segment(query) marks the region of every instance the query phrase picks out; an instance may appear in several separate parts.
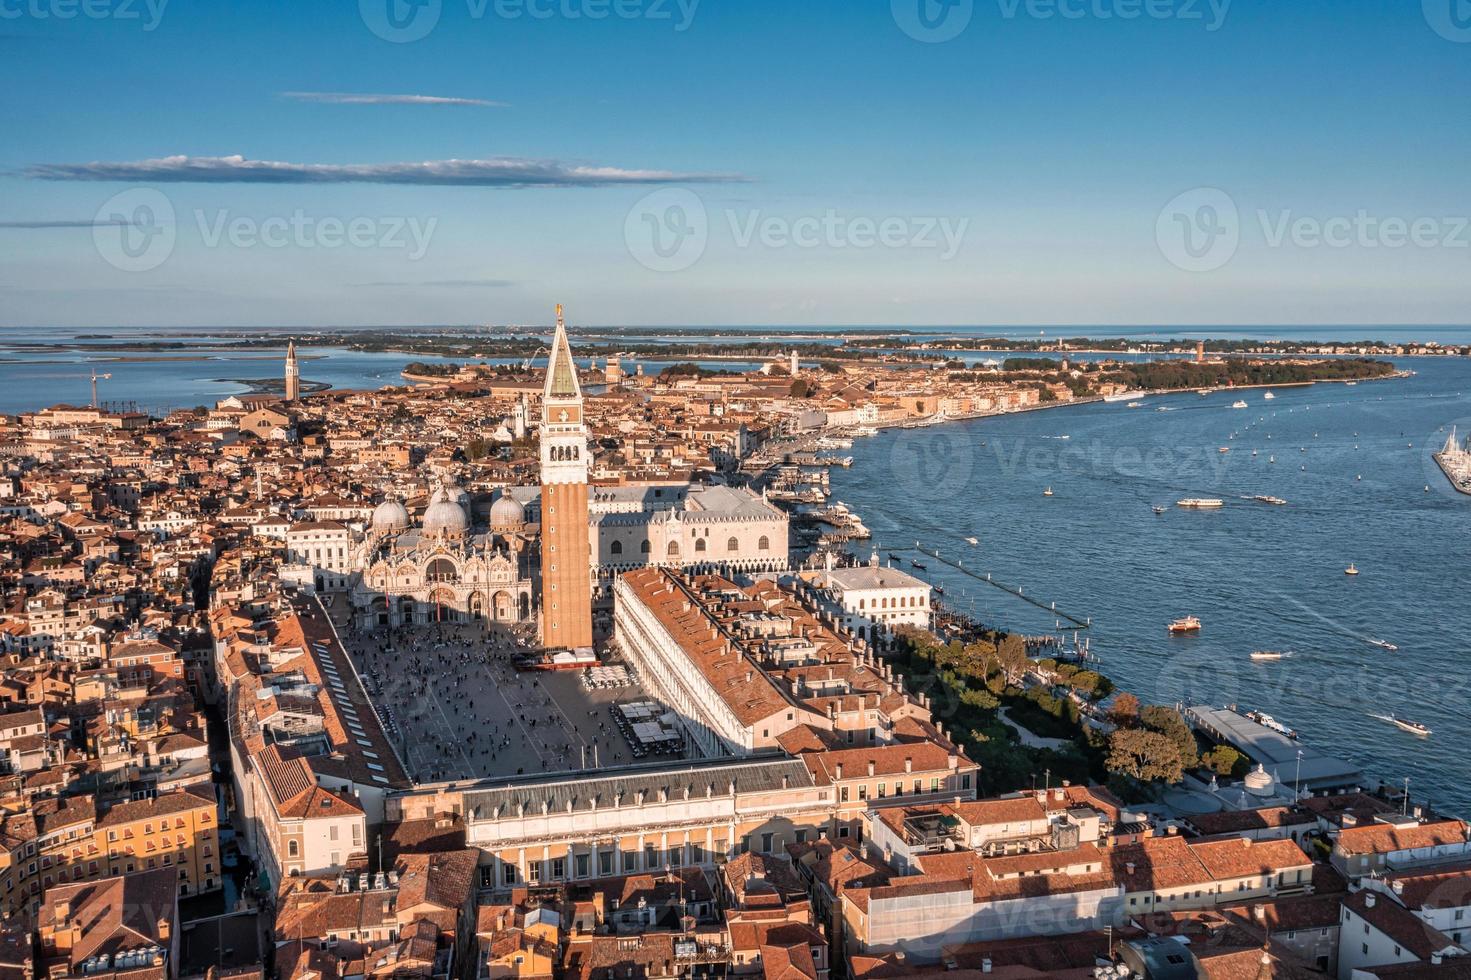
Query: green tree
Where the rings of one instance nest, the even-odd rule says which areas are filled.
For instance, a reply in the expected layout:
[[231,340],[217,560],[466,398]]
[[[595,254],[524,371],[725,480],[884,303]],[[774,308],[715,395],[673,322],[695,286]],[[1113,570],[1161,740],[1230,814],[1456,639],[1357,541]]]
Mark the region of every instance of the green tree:
[[1198,746],[1192,731],[1181,715],[1171,707],[1152,705],[1140,710],[1140,721],[1147,729],[1169,737],[1178,747],[1182,764],[1187,768],[1195,766],[1197,762]]
[[1201,756],[1201,760],[1210,770],[1222,776],[1232,776],[1244,773],[1249,764],[1248,758],[1231,746],[1219,745],[1209,750]]
[[1144,782],[1162,781],[1173,784],[1183,777],[1185,767],[1178,744],[1167,735],[1145,729],[1120,728],[1111,733],[1105,765],[1108,772],[1129,777]]

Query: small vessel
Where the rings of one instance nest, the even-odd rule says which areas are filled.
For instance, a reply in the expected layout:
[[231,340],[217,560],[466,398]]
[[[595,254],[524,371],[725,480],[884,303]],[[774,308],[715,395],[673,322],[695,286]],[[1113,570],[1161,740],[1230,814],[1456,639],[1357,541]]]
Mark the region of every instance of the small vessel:
[[1169,633],[1176,634],[1199,632],[1202,628],[1202,623],[1196,616],[1187,616],[1176,620],[1168,625],[1167,629]]
[[1210,498],[1188,498],[1177,501],[1177,506],[1190,509],[1218,509],[1224,507],[1224,501],[1220,499]]
[[1360,573],[1355,564],[1351,563],[1345,571],[1345,574],[1349,576],[1358,576]]
[[1234,409],[1245,409],[1249,407],[1247,403],[1243,400],[1239,400],[1235,402],[1230,406]]
[[937,584],[933,586],[933,591],[938,595],[944,596],[946,590],[940,585]]
[[1273,392],[1268,391],[1264,395],[1264,400],[1274,400],[1276,396]]
[[1280,722],[1267,713],[1258,711],[1246,712],[1246,718],[1290,739],[1298,739],[1298,734],[1294,730]]
[[1047,497],[1051,497],[1055,495],[1053,489],[1049,486],[1043,491],[1043,496]]
[[892,552],[888,553],[888,557],[891,562],[898,562],[902,560]]
[[1277,506],[1282,506],[1287,504],[1286,500],[1278,497],[1267,495],[1258,495],[1252,498],[1257,502]]
[[1229,447],[1220,447],[1218,450],[1219,453],[1224,454],[1228,453],[1231,451]]
[[1433,733],[1430,728],[1422,723],[1415,721],[1398,717],[1392,714],[1387,716],[1389,721],[1404,730],[1420,736],[1428,736]]
[[1161,515],[1165,513],[1167,509],[1165,506],[1157,505],[1153,507],[1153,512],[1157,515]]
[[919,570],[926,570],[927,566],[923,563],[917,560],[911,560],[910,563],[912,568]]
[[1137,401],[1133,401],[1128,403],[1126,407],[1132,409],[1136,409],[1142,407],[1144,403]]
[[1368,640],[1371,645],[1393,652],[1397,652],[1399,650],[1398,646],[1387,641],[1375,639]]
[[965,538],[967,543],[973,546],[978,546],[979,542],[978,538],[973,536]]
[[1288,651],[1280,651],[1260,650],[1251,652],[1250,657],[1253,661],[1276,661],[1289,658],[1294,654]]

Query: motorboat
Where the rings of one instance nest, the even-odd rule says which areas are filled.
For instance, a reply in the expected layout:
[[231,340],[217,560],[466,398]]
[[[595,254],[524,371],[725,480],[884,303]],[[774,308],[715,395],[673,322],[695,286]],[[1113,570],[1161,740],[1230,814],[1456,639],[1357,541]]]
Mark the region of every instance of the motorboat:
[[1386,718],[1392,723],[1403,730],[1422,737],[1431,735],[1432,731],[1429,727],[1422,723],[1391,714]]
[[1179,634],[1197,632],[1202,629],[1202,623],[1196,616],[1187,616],[1176,620],[1168,625],[1167,630],[1173,634]]

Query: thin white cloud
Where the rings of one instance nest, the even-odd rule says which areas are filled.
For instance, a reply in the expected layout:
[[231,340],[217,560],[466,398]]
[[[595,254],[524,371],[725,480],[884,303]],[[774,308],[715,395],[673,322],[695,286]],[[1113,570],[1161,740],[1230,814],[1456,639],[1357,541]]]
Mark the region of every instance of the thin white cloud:
[[279,93],[282,98],[303,102],[344,105],[401,105],[487,107],[497,108],[506,107],[508,103],[474,98],[434,96],[413,94],[381,94],[290,91]]
[[365,288],[504,288],[518,285],[516,281],[492,279],[447,279],[443,280],[411,281],[377,281],[356,284]]
[[127,226],[128,222],[120,219],[116,220],[106,220],[84,219],[82,220],[66,220],[0,221],[0,229],[31,230],[54,229],[91,228],[117,226]]
[[194,157],[181,155],[130,162],[97,162],[66,164],[40,164],[21,170],[21,176],[39,180],[180,183],[347,184],[352,183],[510,188],[596,187],[622,185],[743,182],[749,178],[731,173],[703,173],[577,165],[557,161],[509,158],[366,164],[315,164],[250,160],[238,155],[219,157]]

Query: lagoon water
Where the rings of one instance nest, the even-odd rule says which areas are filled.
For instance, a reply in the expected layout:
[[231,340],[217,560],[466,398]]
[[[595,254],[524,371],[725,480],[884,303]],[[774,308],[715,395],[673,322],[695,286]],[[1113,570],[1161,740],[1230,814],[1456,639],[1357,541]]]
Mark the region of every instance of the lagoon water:
[[[1454,812],[1471,815],[1464,750],[1471,732],[1471,496],[1456,494],[1430,458],[1453,425],[1471,435],[1471,359],[1418,357],[1400,364],[1417,375],[1401,380],[1279,389],[1269,401],[1262,390],[1150,397],[1139,408],[1097,403],[910,430],[889,430],[855,443],[853,468],[832,471],[833,494],[862,515],[881,553],[922,544],[1093,624],[1086,632],[1106,674],[1147,702],[1237,704],[1266,711],[1300,731],[1307,742],[1357,761],[1373,776],[1396,782],[1410,776],[1412,793]],[[948,603],[989,623],[1036,635],[1056,630],[1058,618],[940,562],[928,560],[924,576],[945,586]],[[1205,625],[1198,636],[1171,638],[1164,627],[1183,615],[1198,615]],[[1378,717],[1394,713],[1424,722],[1435,734],[1418,739]],[[1186,497],[1219,497],[1227,504],[1219,511],[1191,511],[1173,505]],[[1249,653],[1261,649],[1293,652],[1281,662],[1252,662]],[[1257,494],[1285,498],[1286,507],[1252,502]]]

